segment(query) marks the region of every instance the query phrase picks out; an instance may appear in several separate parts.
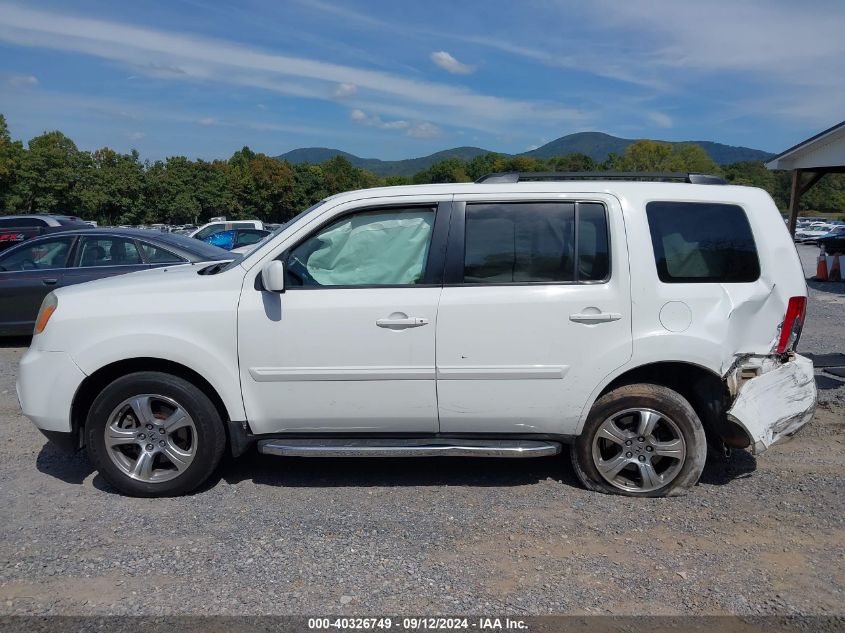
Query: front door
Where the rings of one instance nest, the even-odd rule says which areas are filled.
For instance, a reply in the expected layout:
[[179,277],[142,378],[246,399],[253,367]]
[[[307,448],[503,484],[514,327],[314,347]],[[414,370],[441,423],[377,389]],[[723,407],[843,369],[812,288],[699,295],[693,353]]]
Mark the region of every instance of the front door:
[[286,263],[286,289],[278,294],[262,290],[257,282],[262,264],[256,265],[246,277],[239,308],[238,331],[241,381],[245,407],[251,429],[255,434],[290,432],[325,433],[435,433],[438,429],[434,352],[443,258],[450,205],[444,201],[411,199],[395,205],[349,206],[329,212],[316,228],[304,231],[280,247],[284,252],[272,255]]
[[45,296],[51,291],[64,285],[64,271],[74,240],[70,235],[28,243],[0,254],[0,335],[24,335],[32,332],[39,308]]
[[441,432],[454,433],[548,434],[567,435],[575,432],[587,398],[604,377],[629,359],[632,352],[630,289],[624,227],[619,203],[611,195],[580,199],[553,195],[455,196],[443,291],[438,314],[437,343],[438,395]]

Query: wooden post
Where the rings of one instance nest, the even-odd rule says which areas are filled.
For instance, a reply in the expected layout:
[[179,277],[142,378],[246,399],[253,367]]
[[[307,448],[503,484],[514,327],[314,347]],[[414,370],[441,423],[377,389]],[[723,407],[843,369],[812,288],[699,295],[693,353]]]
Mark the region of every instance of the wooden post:
[[788,226],[790,234],[794,237],[796,228],[800,200],[802,192],[800,184],[801,182],[801,169],[796,169],[792,171],[791,190],[789,208],[789,221]]

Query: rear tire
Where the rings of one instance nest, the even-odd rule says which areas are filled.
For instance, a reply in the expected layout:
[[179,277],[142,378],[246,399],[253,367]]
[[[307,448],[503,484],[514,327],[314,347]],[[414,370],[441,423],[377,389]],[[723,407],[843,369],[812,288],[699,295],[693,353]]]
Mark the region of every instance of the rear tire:
[[177,496],[193,491],[208,479],[220,462],[226,443],[226,435],[220,415],[208,396],[191,383],[179,377],[159,372],[137,372],[119,378],[107,386],[94,401],[89,411],[85,429],[88,456],[99,472],[110,484],[124,494],[143,497]]
[[576,474],[585,487],[593,491],[639,497],[675,496],[684,494],[699,481],[706,460],[707,444],[702,424],[689,402],[678,393],[664,386],[651,384],[633,384],[620,387],[599,398],[591,410],[582,432],[569,449]]

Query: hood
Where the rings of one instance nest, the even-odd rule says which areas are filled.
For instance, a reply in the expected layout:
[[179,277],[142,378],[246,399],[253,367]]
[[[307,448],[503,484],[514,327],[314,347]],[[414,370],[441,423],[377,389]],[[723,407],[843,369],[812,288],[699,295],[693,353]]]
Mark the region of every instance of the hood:
[[155,268],[99,279],[76,285],[59,288],[53,291],[59,298],[74,298],[81,296],[96,294],[106,294],[110,297],[138,294],[148,289],[153,288],[158,292],[164,293],[196,288],[198,283],[205,279],[212,279],[216,276],[209,276],[199,275],[200,271],[209,266],[221,263],[221,260]]

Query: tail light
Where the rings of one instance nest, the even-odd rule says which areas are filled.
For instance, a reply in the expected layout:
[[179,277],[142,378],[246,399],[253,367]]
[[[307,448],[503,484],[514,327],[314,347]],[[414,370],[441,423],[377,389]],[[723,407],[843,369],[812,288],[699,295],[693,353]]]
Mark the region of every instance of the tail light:
[[782,354],[794,349],[798,342],[803,326],[805,319],[807,297],[791,297],[789,300],[786,313],[781,328],[778,344],[775,350],[776,354]]

